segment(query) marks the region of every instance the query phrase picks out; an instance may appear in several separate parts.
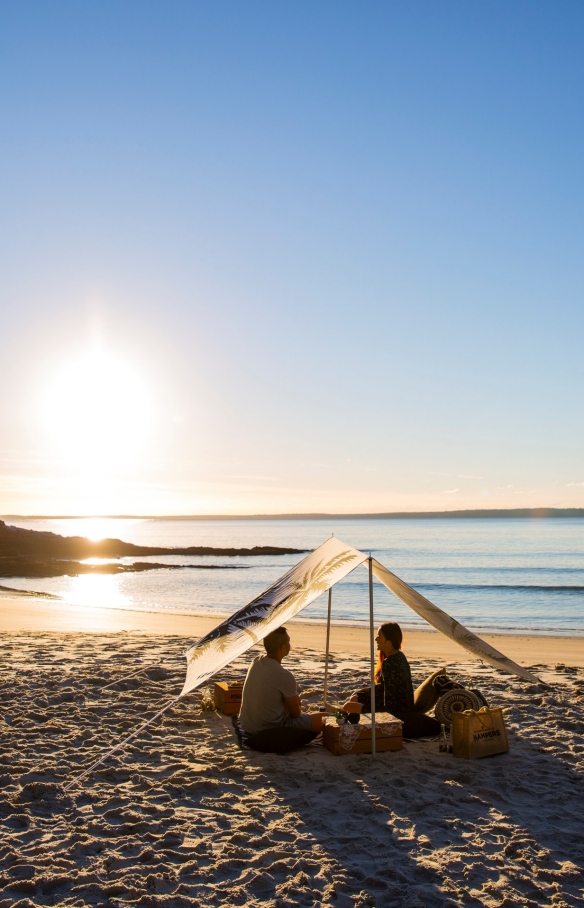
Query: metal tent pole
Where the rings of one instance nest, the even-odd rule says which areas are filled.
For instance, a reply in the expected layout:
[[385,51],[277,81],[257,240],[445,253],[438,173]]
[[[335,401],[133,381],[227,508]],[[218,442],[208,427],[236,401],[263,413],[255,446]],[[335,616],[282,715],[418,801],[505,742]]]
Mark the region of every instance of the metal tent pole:
[[371,690],[371,722],[372,744],[372,757],[376,757],[376,725],[375,702],[375,644],[374,621],[373,594],[373,582],[372,559],[369,555],[369,600],[370,634],[370,670],[371,674],[370,678]]
[[328,606],[327,619],[326,642],[325,667],[324,681],[323,704],[326,707],[328,699],[328,677],[329,659],[330,637],[331,616],[332,602],[332,587],[330,587],[328,593]]

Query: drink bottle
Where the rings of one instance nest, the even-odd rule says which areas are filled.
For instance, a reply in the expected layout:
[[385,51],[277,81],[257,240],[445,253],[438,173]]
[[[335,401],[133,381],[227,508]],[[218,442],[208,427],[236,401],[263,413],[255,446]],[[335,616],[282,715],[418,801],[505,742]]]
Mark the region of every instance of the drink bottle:
[[442,722],[440,730],[439,747],[439,752],[444,752],[444,753],[448,752],[448,742],[447,740],[445,724]]

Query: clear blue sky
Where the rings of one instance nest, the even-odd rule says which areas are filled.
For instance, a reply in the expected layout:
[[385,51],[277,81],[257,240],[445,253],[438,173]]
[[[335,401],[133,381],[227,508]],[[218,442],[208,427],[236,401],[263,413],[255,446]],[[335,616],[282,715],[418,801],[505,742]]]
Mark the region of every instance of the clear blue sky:
[[584,6],[578,2],[171,2],[5,2],[0,9],[1,234],[0,349],[0,513],[214,513],[584,505],[583,339],[584,205]]

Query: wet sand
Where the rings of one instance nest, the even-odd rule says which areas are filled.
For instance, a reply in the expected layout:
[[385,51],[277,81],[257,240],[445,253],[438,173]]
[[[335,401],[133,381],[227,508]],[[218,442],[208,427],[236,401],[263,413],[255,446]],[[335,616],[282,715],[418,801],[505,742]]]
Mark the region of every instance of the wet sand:
[[[0,598],[0,632],[48,631],[98,633],[119,632],[188,636],[195,640],[207,633],[222,619],[113,609],[83,608],[48,600],[33,600],[17,596]],[[572,637],[513,634],[483,634],[484,639],[518,663],[527,666],[537,663],[555,664],[564,663],[584,668],[584,637]],[[411,658],[438,658],[448,663],[470,658],[468,654],[449,639],[430,628],[426,630],[405,630],[404,649]],[[369,630],[364,628],[333,626],[331,633],[331,651],[336,652],[348,652],[358,655],[369,653]],[[325,625],[303,623],[301,619],[290,623],[293,645],[300,647],[312,647],[325,650]]]

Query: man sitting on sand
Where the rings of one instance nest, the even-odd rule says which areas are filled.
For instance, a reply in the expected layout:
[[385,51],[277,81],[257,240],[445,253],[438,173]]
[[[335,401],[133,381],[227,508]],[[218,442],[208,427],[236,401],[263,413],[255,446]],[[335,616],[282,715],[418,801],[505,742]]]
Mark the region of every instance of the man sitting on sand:
[[266,655],[257,656],[250,667],[243,687],[242,702],[239,718],[240,727],[251,735],[269,728],[280,727],[291,727],[321,732],[323,717],[322,713],[302,713],[300,700],[294,675],[288,670],[282,667],[281,662],[290,652],[290,638],[285,627],[280,627],[266,636],[263,641],[266,651]]

